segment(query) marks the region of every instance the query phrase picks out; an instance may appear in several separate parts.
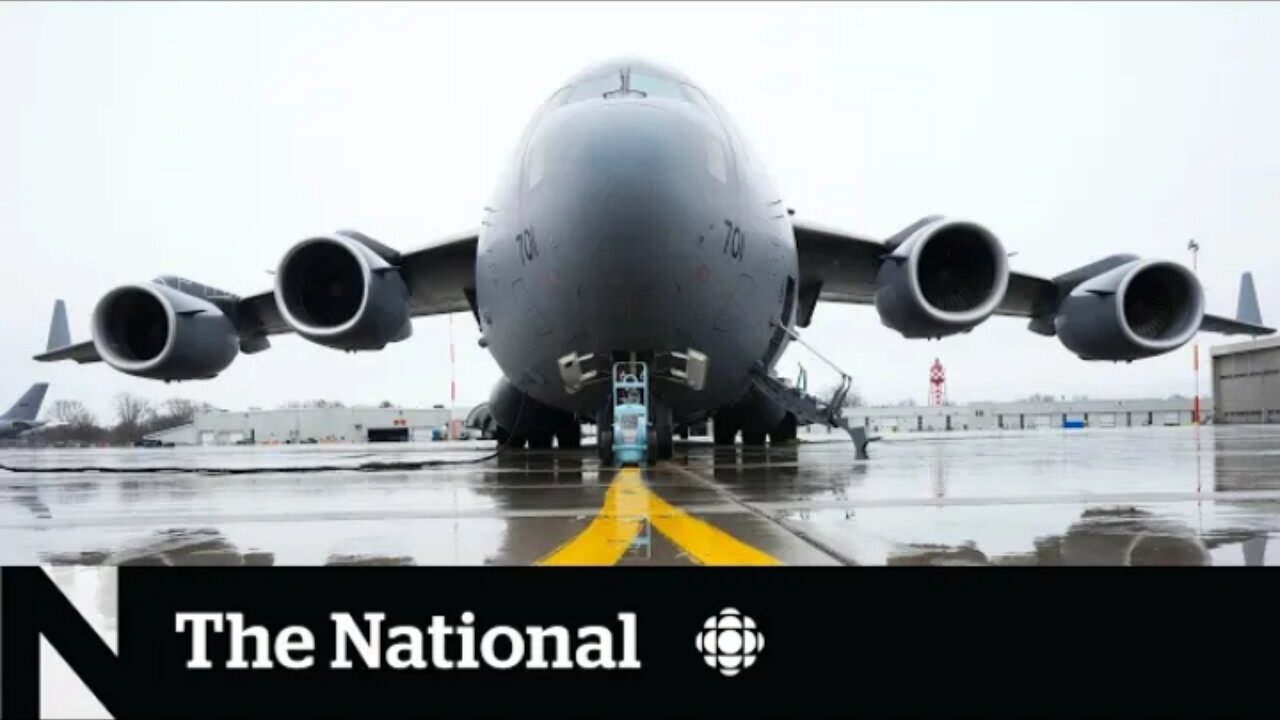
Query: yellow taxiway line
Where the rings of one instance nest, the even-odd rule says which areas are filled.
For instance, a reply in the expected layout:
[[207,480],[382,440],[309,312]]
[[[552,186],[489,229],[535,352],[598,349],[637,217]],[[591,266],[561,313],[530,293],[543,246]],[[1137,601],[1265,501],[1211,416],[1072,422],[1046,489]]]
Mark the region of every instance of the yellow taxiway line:
[[625,468],[615,476],[608,489],[602,506],[588,527],[576,536],[536,563],[540,565],[561,565],[588,566],[616,564],[628,550],[649,512],[648,489],[644,486],[639,469]]
[[701,565],[725,565],[734,566],[779,565],[783,564],[771,555],[743,542],[726,532],[668,503],[659,496],[649,491],[649,517],[653,527],[674,544],[686,552],[688,556]]
[[585,530],[538,561],[536,565],[614,565],[623,557],[645,521],[699,564],[736,566],[781,565],[779,560],[667,502],[646,486],[638,468],[624,468],[619,471],[610,485],[601,508]]

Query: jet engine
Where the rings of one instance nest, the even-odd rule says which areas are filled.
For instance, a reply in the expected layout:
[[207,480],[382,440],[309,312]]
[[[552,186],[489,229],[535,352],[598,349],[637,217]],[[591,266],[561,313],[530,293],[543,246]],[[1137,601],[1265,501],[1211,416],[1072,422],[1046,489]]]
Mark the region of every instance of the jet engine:
[[875,304],[883,324],[910,338],[938,338],[969,330],[986,320],[1004,298],[1009,276],[1007,253],[997,238],[985,228],[973,222],[940,218],[915,229],[885,257],[878,272]]
[[1201,283],[1188,269],[1172,262],[1153,260],[1134,260],[1078,284],[1062,302],[1054,319],[1055,331],[1063,345],[1085,360],[1129,361],[1166,353],[1187,343],[1199,329],[1204,312],[1204,298]]
[[398,257],[394,252],[360,235],[341,233],[305,240],[293,246],[284,256],[277,269],[274,292],[277,305],[285,321],[301,336],[320,345],[345,350],[376,350],[409,337],[412,332],[408,288],[396,265]]
[[121,372],[150,379],[173,380],[209,379],[217,375],[232,363],[239,351],[239,338],[233,322],[213,303],[158,283],[141,283],[116,287],[101,298],[92,315],[93,344],[104,361]]
[[528,395],[516,387],[507,378],[501,378],[493,388],[488,405],[488,411],[499,427],[498,436],[500,442],[510,439],[512,444],[519,447],[527,441],[532,448],[550,448],[552,438],[558,438],[560,448],[579,447],[581,434],[580,425],[577,418],[572,414],[547,405]]

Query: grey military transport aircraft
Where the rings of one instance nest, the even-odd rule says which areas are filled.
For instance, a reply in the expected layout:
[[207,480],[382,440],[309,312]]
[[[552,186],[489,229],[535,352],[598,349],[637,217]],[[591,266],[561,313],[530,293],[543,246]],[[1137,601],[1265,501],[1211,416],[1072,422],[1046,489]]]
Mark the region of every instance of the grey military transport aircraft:
[[[49,386],[45,381],[32,385],[20,399],[0,417],[0,439],[12,439],[41,428],[60,426],[65,423],[37,420]],[[47,350],[53,351],[69,344],[70,338],[64,301],[56,300],[48,337]]]
[[270,336],[291,332],[322,346],[347,351],[372,351],[411,337],[413,317],[469,311],[503,374],[487,405],[499,439],[509,447],[579,447],[582,421],[610,427],[610,382],[614,362],[642,360],[651,368],[653,433],[661,457],[670,456],[673,435],[710,418],[717,444],[784,442],[826,405],[787,386],[770,371],[821,301],[874,305],[884,325],[909,338],[940,338],[969,331],[992,316],[1015,316],[1085,360],[1131,361],[1173,351],[1202,331],[1257,335],[1274,331],[1255,322],[1207,314],[1201,286],[1193,272],[1173,262],[1118,253],[1048,279],[1014,272],[999,238],[977,221],[939,216],[920,218],[889,238],[868,237],[796,217],[723,107],[687,76],[651,62],[621,58],[583,70],[554,91],[533,116],[476,227],[404,252],[350,230],[300,240],[285,252],[274,275],[274,289],[242,297],[172,275],[110,289],[92,310],[92,339],[37,355],[39,361],[103,362],[124,373],[167,381],[214,378],[238,356],[267,350]]
[[0,439],[11,439],[45,426],[48,422],[36,420],[48,389],[48,383],[36,383],[30,387],[16,403],[0,417]]

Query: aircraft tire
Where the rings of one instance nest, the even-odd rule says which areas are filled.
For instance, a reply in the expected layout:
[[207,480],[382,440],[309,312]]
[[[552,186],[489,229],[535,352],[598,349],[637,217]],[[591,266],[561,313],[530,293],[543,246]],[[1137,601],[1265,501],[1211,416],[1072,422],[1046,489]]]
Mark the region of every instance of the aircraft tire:
[[529,434],[528,445],[530,449],[535,449],[539,450],[546,449],[551,449],[553,444],[554,434],[548,431],[538,431]]
[[766,436],[766,432],[758,428],[744,427],[742,432],[743,434],[743,446],[761,447],[765,445]]
[[646,449],[647,459],[647,464],[651,466],[656,465],[661,457],[661,451],[658,432],[656,428],[651,427],[646,431],[647,437],[647,445]]
[[782,421],[769,434],[769,438],[770,444],[776,445],[786,443],[792,443],[796,441],[798,432],[796,416],[791,413],[787,413]]
[[494,438],[497,442],[499,446],[504,446],[510,450],[520,450],[524,449],[527,441],[526,437],[518,435],[513,435],[506,429],[499,426],[494,429]]
[[736,425],[728,415],[727,413],[721,413],[715,417],[713,424],[714,444],[718,446],[734,446],[738,429]]
[[575,424],[573,427],[557,432],[556,437],[557,444],[560,449],[579,449],[581,446],[581,428]]
[[597,436],[597,450],[601,466],[611,466],[613,463],[613,451],[612,447],[613,439],[613,433],[611,428],[606,427],[599,430]]
[[657,419],[655,426],[659,459],[671,459],[674,455],[674,428],[670,410],[660,410],[657,414]]

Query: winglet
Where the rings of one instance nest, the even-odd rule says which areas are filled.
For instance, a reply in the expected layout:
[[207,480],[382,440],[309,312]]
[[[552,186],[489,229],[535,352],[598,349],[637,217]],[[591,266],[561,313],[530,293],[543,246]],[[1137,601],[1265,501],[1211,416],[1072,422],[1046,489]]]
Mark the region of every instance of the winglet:
[[34,355],[34,359],[40,362],[49,362],[67,360],[73,360],[79,363],[92,363],[102,361],[92,340],[72,345],[67,318],[65,303],[61,298],[55,302],[45,353]]
[[48,337],[47,348],[49,352],[71,345],[70,333],[67,318],[65,303],[62,299],[58,299],[55,303]]
[[1251,272],[1245,272],[1242,276],[1241,281],[1236,319],[1243,322],[1261,326],[1262,322],[1260,309]]
[[1245,272],[1242,276],[1236,315],[1235,319],[1208,314],[1204,315],[1201,322],[1201,330],[1229,335],[1240,334],[1254,336],[1275,334],[1276,330],[1262,324],[1261,315],[1251,272]]

